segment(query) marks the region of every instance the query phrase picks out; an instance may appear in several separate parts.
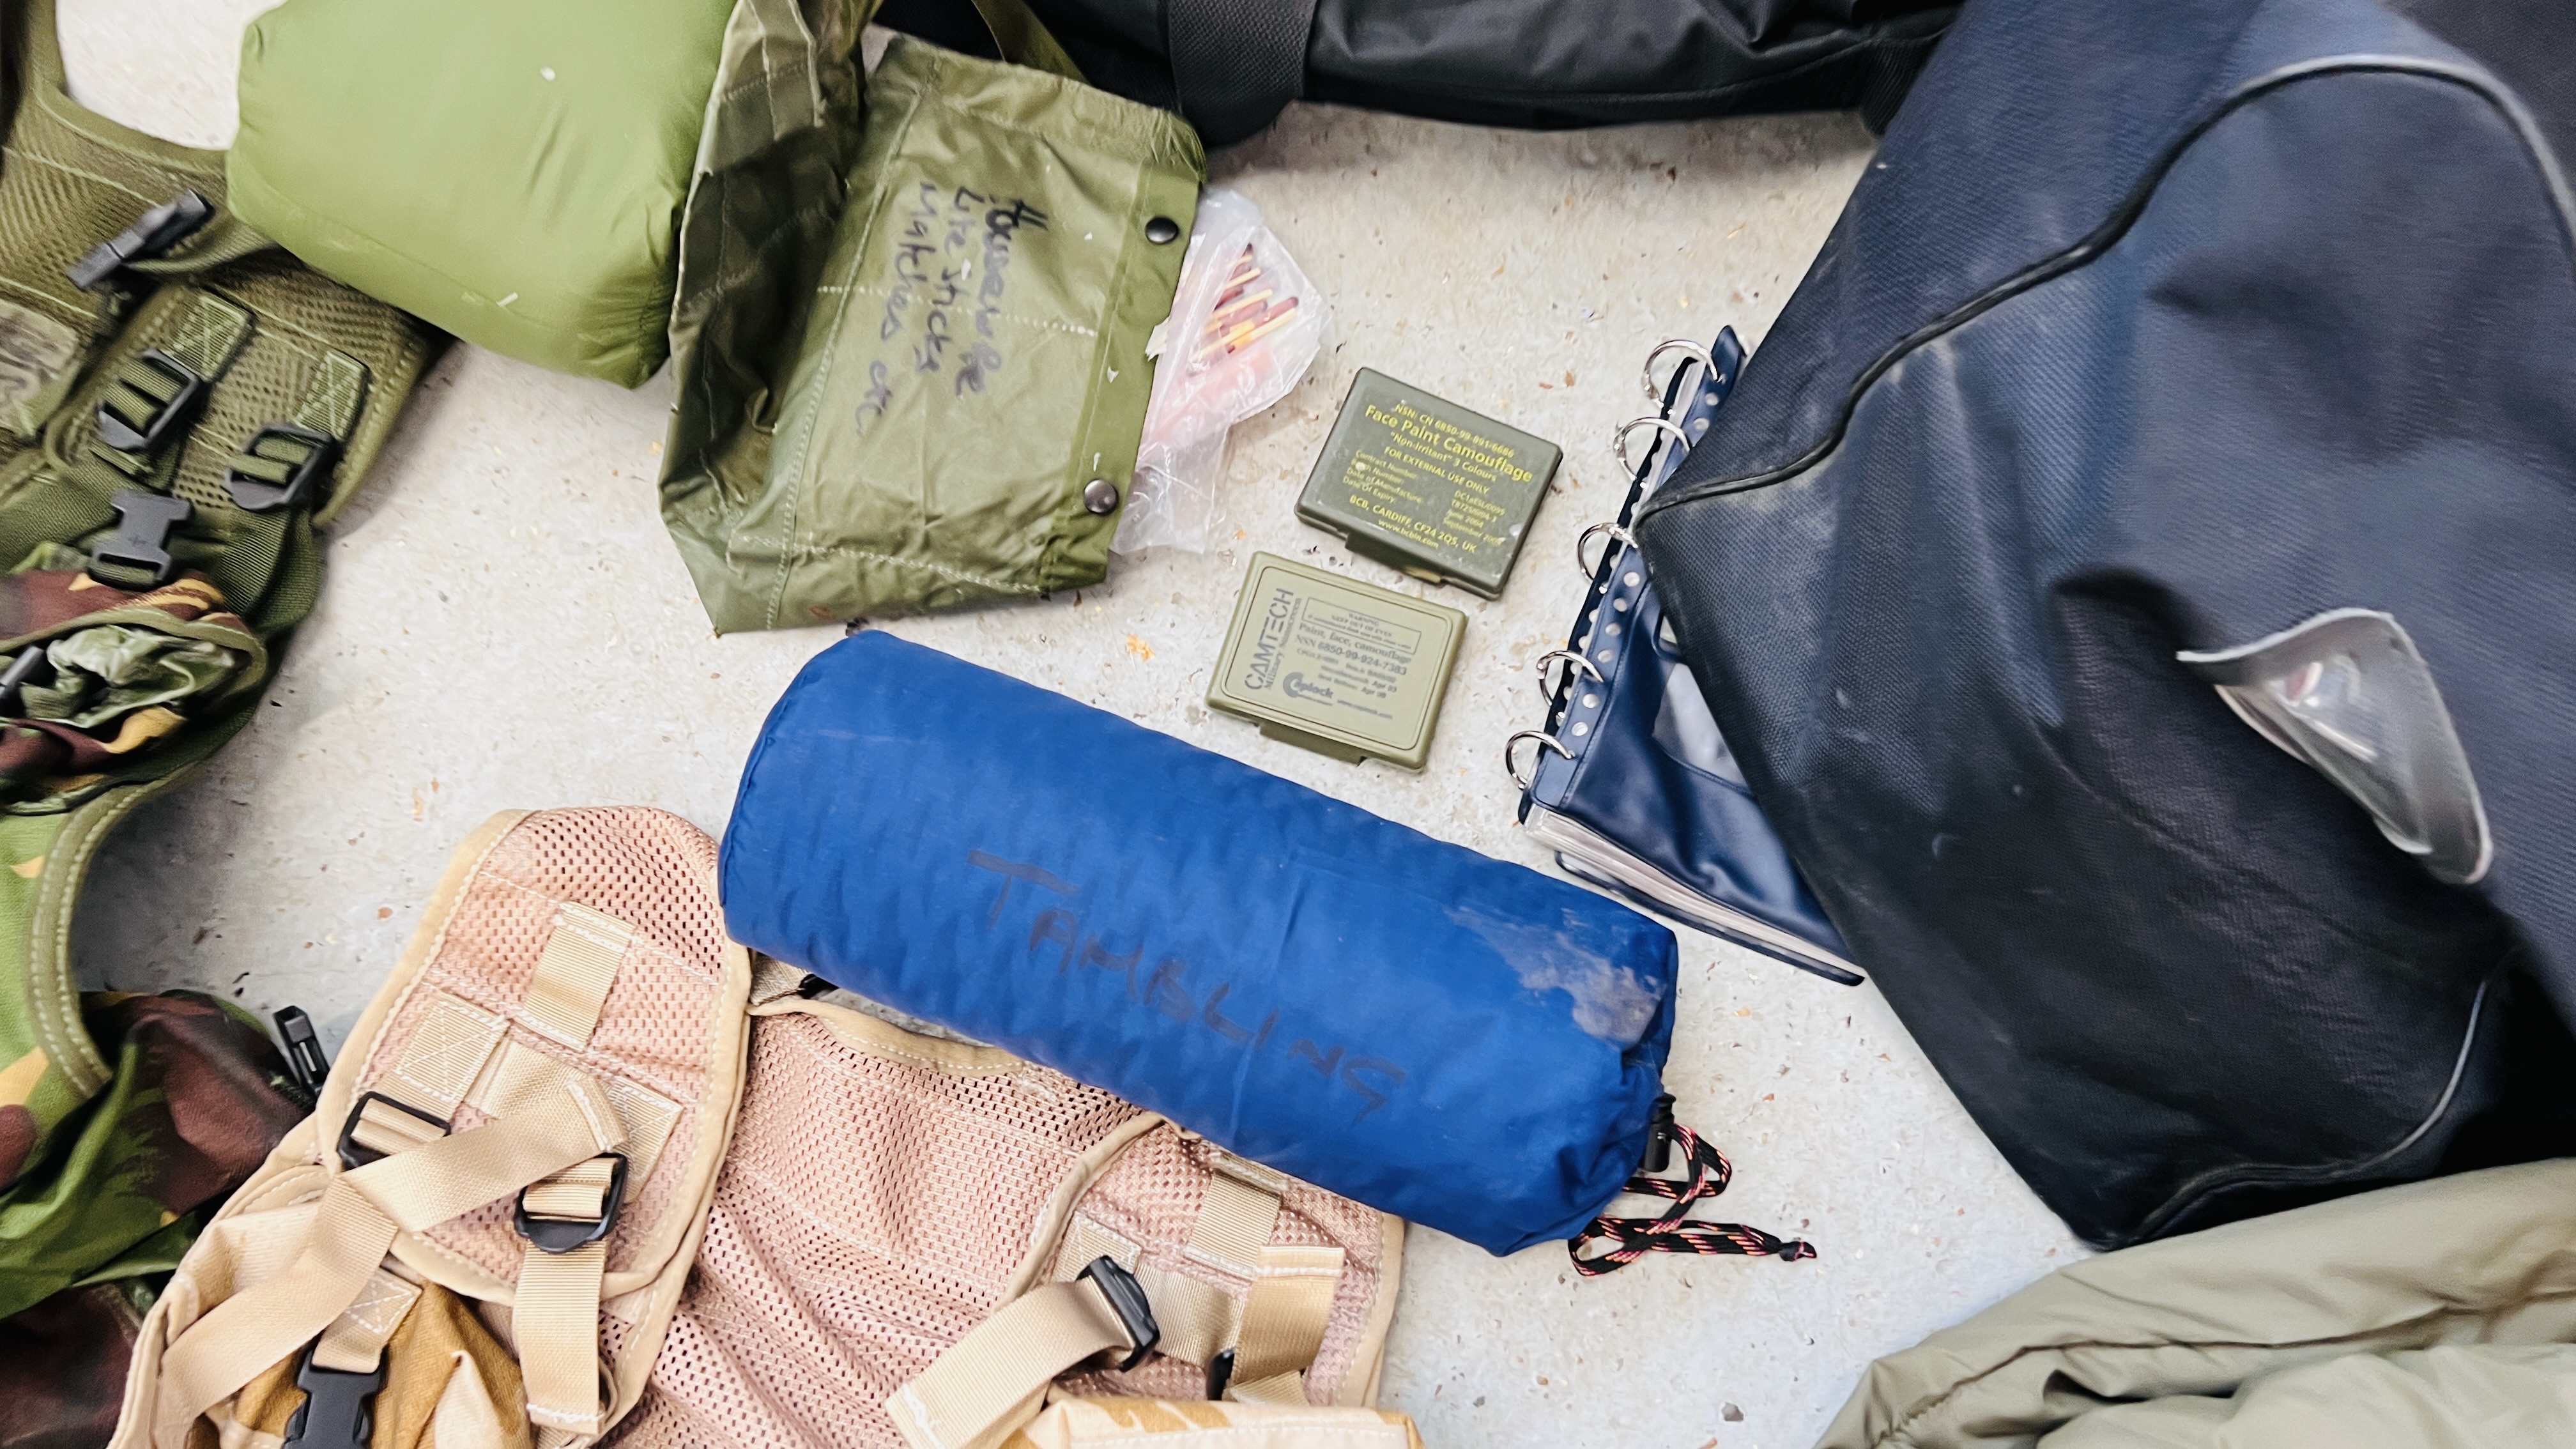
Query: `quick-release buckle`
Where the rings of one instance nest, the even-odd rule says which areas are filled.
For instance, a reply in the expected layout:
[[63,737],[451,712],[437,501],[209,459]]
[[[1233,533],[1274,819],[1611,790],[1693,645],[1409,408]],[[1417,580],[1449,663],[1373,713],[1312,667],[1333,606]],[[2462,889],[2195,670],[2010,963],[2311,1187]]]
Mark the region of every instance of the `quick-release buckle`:
[[82,291],[94,291],[132,261],[158,257],[201,228],[215,214],[212,204],[194,190],[185,190],[172,200],[149,209],[115,237],[94,247],[65,273]]
[[342,446],[339,440],[327,434],[291,423],[271,423],[260,428],[242,448],[241,456],[271,462],[281,461],[261,452],[262,443],[283,441],[301,445],[307,450],[303,460],[292,465],[284,483],[275,483],[242,473],[238,459],[226,469],[225,487],[237,506],[250,513],[308,507],[321,482],[339,462]]
[[608,1237],[620,1214],[628,1177],[628,1158],[621,1152],[599,1154],[612,1162],[611,1175],[600,1214],[594,1219],[532,1215],[526,1196],[537,1184],[521,1190],[513,1207],[513,1225],[517,1233],[541,1251],[556,1255],[569,1253]]
[[172,531],[193,519],[194,506],[185,499],[139,490],[120,490],[110,501],[119,516],[118,531],[94,550],[88,572],[95,581],[114,587],[127,587],[122,580],[99,577],[99,565],[117,565],[148,573],[151,588],[167,584],[176,572],[176,561],[167,546]]
[[[302,1093],[308,1108],[316,1100],[328,1074],[329,1062],[321,1048],[309,1014],[299,1007],[290,1005],[273,1012],[281,1043],[281,1054],[294,1087]],[[0,689],[6,689],[7,676],[0,673]]]
[[360,1096],[353,1104],[337,1140],[337,1155],[344,1169],[353,1170],[383,1158],[389,1154],[356,1141],[354,1136],[366,1107],[370,1102],[381,1102],[434,1127],[444,1136],[450,1129],[450,1122],[383,1093],[369,1092]]
[[1079,1271],[1077,1278],[1090,1280],[1116,1315],[1134,1348],[1115,1368],[1120,1371],[1132,1370],[1144,1361],[1160,1342],[1160,1329],[1145,1292],[1134,1276],[1113,1258],[1103,1254]]
[[95,411],[98,438],[109,447],[128,454],[150,454],[172,432],[187,425],[205,401],[208,387],[206,378],[193,368],[157,347],[142,350],[131,361],[158,372],[170,380],[174,391],[158,405],[139,430],[116,413],[103,396]]
[[283,1443],[305,1449],[368,1449],[372,1439],[374,1401],[387,1378],[381,1355],[375,1369],[364,1373],[329,1369],[313,1363],[314,1348],[308,1345],[299,1362],[294,1382],[307,1396],[289,1418]]

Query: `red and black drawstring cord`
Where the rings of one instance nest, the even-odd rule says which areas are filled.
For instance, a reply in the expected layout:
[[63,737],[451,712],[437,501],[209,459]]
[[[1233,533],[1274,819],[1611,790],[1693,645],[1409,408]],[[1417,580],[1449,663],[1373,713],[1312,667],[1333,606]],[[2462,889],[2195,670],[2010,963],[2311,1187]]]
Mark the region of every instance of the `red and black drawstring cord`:
[[[1817,1257],[1814,1247],[1801,1239],[1784,1239],[1744,1224],[1690,1219],[1692,1204],[1721,1195],[1731,1179],[1732,1163],[1690,1129],[1669,1120],[1669,1096],[1657,1103],[1655,1161],[1630,1179],[1625,1193],[1669,1199],[1673,1205],[1656,1218],[1599,1217],[1567,1246],[1575,1269],[1585,1276],[1601,1276],[1655,1252],[1776,1257],[1790,1262]],[[1665,1141],[1682,1149],[1689,1170],[1686,1179],[1653,1176],[1669,1159],[1661,1150]],[[1587,1255],[1586,1249],[1605,1244],[1608,1249]]]

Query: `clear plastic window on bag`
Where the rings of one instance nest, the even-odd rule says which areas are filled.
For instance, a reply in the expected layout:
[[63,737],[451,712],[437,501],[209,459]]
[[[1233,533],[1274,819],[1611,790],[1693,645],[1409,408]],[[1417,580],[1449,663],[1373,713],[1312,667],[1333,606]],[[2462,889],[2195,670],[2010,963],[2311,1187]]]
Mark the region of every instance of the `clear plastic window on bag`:
[[1171,316],[1151,336],[1147,349],[1157,368],[1132,490],[1112,548],[1122,556],[1158,546],[1205,553],[1221,533],[1225,519],[1221,491],[1230,429],[1282,400],[1307,371],[1322,347],[1331,320],[1328,302],[1265,225],[1259,207],[1237,193],[1215,187],[1203,192]]

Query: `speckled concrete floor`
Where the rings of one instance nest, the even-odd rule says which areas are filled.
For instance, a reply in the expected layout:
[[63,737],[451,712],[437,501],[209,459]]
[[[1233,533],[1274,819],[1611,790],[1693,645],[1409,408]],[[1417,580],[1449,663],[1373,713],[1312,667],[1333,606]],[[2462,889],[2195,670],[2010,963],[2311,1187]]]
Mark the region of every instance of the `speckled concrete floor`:
[[[1569,560],[1576,532],[1616,509],[1621,481],[1603,446],[1613,424],[1641,410],[1636,364],[1654,340],[1733,326],[1755,343],[1795,284],[1872,151],[1855,121],[1825,115],[1533,136],[1299,106],[1267,135],[1215,158],[1216,177],[1255,199],[1337,308],[1333,351],[1283,406],[1240,431],[1226,486],[1238,534],[1223,552],[1128,559],[1106,586],[1037,604],[887,626],[1506,859],[1550,866],[1516,828],[1499,745],[1541,712],[1526,662],[1561,638],[1583,584]],[[835,629],[713,638],[653,508],[666,382],[629,393],[459,348],[423,386],[367,491],[334,531],[323,604],[295,643],[265,719],[191,786],[137,816],[107,852],[87,896],[77,948],[87,984],[212,987],[258,1008],[303,1004],[334,1048],[403,944],[448,852],[486,814],[505,807],[643,801],[721,830],[737,772],[768,704]],[[1729,1215],[1809,1237],[1823,1253],[1810,1264],[1656,1258],[1605,1280],[1578,1280],[1553,1247],[1500,1259],[1416,1229],[1385,1389],[1434,1445],[1785,1449],[1812,1441],[1870,1359],[1985,1305],[2080,1251],[1978,1134],[1872,988],[1845,990],[1685,930],[1682,1014],[1668,1079],[1681,1111],[1735,1158]],[[1504,599],[1465,607],[1471,627],[1428,769],[1346,766],[1270,741],[1200,702],[1248,553],[1266,547],[1419,592],[1294,521],[1291,503],[1353,372],[1366,364],[1561,442],[1569,460]],[[65,45],[77,93],[116,118],[197,145],[229,138],[234,40],[262,0],[63,0]]]

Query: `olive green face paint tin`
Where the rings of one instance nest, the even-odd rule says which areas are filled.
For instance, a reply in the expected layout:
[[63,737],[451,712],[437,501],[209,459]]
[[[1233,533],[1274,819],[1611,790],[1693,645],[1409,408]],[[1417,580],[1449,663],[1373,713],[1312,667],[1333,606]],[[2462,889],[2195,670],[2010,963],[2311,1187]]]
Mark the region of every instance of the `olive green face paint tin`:
[[1563,455],[1557,446],[1365,368],[1359,372],[1296,508],[1300,520],[1343,537],[1352,550],[1429,581],[1450,583],[1486,599],[1498,596]]
[[1265,735],[1350,762],[1374,758],[1417,770],[1423,768],[1466,625],[1464,613],[1270,554],[1254,555],[1207,697],[1210,706],[1257,722]]

